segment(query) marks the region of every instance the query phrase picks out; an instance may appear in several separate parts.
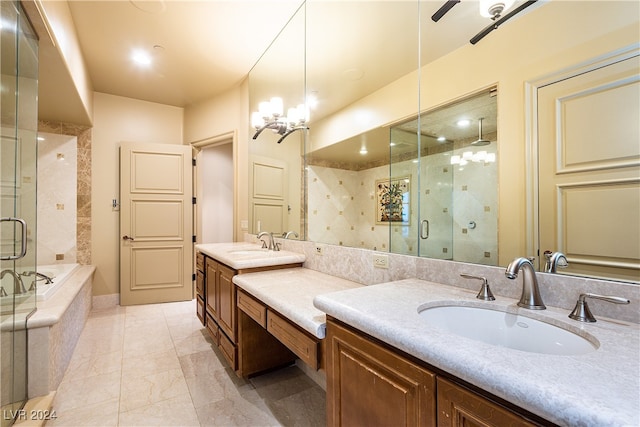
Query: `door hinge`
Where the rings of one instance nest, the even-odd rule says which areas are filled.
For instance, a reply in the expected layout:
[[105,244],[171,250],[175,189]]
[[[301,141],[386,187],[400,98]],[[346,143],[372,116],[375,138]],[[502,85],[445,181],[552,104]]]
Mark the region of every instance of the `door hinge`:
[[192,238],[192,242],[195,243],[196,243],[196,235],[193,235]]
[[194,158],[192,158],[192,166],[196,166],[196,159]]
[[196,197],[192,197],[192,204],[194,204],[195,206],[196,202]]

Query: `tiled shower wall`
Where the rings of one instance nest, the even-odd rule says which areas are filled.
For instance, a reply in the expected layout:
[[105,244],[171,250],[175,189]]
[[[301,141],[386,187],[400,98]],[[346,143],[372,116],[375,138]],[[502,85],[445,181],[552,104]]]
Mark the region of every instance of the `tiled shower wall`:
[[38,130],[41,132],[63,135],[77,136],[77,168],[76,191],[76,262],[85,265],[91,264],[91,145],[91,128],[77,125],[58,122],[44,121],[39,121]]
[[[479,151],[496,152],[496,142],[488,146],[473,148],[468,147],[421,157],[419,175],[416,161],[410,160],[393,163],[390,170],[389,164],[358,171],[343,169],[329,165],[308,165],[308,240],[357,248],[390,251],[417,256],[419,244],[421,254],[431,258],[446,259],[490,265],[495,265],[498,259],[497,242],[498,213],[497,172],[496,163],[469,163],[463,167],[450,164],[451,154],[461,155],[465,151]],[[410,181],[410,220],[408,225],[375,224],[376,199],[375,184],[377,180],[388,178],[390,174],[394,177],[408,177]],[[429,219],[429,237],[419,242],[418,199],[420,199],[420,219]]]
[[65,135],[54,137],[47,133],[45,138],[38,141],[37,186],[37,216],[38,220],[37,235],[37,256],[38,265],[49,265],[58,262],[75,263],[77,258],[76,249],[77,199],[76,195],[77,181],[77,137]]

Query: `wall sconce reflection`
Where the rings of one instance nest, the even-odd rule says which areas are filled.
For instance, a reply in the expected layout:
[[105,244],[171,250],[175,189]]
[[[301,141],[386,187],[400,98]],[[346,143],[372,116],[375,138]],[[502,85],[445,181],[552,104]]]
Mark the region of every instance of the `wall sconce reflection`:
[[283,116],[283,99],[278,97],[274,97],[269,101],[259,103],[259,111],[252,113],[251,120],[252,125],[257,130],[253,137],[254,141],[265,129],[270,129],[281,136],[277,143],[281,143],[286,137],[295,131],[309,129],[306,124],[308,120],[308,111],[303,103],[294,108],[289,108],[287,112],[287,116]]

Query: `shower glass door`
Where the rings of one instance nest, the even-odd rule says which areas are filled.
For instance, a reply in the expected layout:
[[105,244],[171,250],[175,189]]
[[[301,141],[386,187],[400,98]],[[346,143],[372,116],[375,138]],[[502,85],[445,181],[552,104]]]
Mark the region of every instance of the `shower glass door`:
[[0,296],[0,341],[1,427],[9,426],[25,417],[21,409],[28,398],[27,383],[27,319],[35,311],[36,305],[35,289],[31,289],[24,273],[36,270],[36,191],[38,40],[19,3],[14,1],[1,1],[0,6],[0,84],[1,88],[0,117],[0,223]]

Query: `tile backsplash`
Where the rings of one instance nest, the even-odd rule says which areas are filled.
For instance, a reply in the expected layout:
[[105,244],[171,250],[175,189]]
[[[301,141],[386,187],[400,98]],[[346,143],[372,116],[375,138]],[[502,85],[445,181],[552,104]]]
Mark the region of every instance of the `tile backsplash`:
[[[324,250],[322,255],[315,254],[315,242],[278,239],[282,244],[282,249],[305,254],[306,260],[304,267],[366,285],[370,285],[409,278],[415,278],[477,291],[479,287],[478,281],[465,279],[459,276],[463,273],[486,277],[494,294],[510,298],[519,299],[522,289],[521,278],[510,280],[505,277],[505,268],[395,254],[388,253],[389,269],[373,268],[373,255],[379,252],[363,249],[324,244]],[[546,305],[567,310],[567,316],[573,308],[579,295],[586,292],[624,297],[632,302],[628,305],[613,304],[597,300],[589,300],[590,308],[596,318],[607,318],[640,324],[640,285],[636,284],[544,273],[537,273],[540,291]],[[247,241],[254,241],[254,236],[247,235]]]

